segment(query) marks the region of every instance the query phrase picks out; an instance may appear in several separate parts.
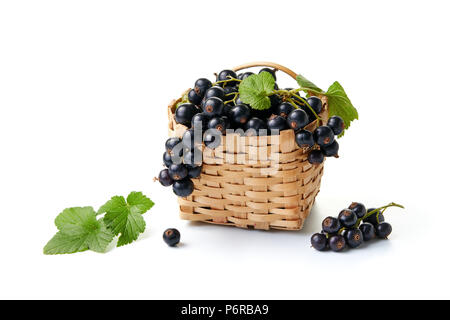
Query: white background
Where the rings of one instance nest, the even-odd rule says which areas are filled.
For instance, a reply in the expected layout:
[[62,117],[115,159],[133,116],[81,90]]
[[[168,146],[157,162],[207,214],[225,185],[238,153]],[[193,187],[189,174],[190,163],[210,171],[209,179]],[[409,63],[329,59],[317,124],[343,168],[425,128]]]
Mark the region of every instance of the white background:
[[[448,1],[105,1],[1,1],[0,6],[0,260],[0,298],[190,298],[257,299],[340,298],[449,298],[450,275],[448,204],[449,109],[448,96],[450,66]],[[302,232],[266,232],[191,223],[179,220],[176,199],[171,190],[151,181],[162,167],[161,157],[167,132],[166,106],[197,79],[221,70],[255,60],[275,61],[300,72],[324,89],[339,79],[361,115],[341,141],[341,158],[327,161],[321,190],[311,216]],[[65,207],[90,205],[97,208],[115,194],[125,195],[132,190],[143,191],[157,203],[146,217],[148,228],[136,243],[101,254],[90,252],[59,256],[43,256],[42,248],[56,231],[53,220]],[[320,229],[321,220],[328,215],[335,215],[352,201],[360,201],[369,206],[380,206],[392,201],[405,205],[407,210],[393,209],[386,214],[394,229],[390,241],[380,241],[342,254],[317,252],[309,247],[309,236]],[[176,249],[168,248],[160,237],[167,226],[181,230],[183,245]],[[282,87],[296,84],[286,77],[279,81]]]

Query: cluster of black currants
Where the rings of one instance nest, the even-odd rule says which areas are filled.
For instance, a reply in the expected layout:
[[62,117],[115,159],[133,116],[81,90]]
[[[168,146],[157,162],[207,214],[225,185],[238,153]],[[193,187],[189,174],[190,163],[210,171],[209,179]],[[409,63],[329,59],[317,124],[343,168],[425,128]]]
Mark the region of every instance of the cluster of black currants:
[[353,248],[357,248],[363,243],[371,240],[377,237],[381,239],[387,239],[392,231],[392,226],[386,222],[383,213],[386,208],[392,206],[403,207],[393,203],[380,208],[371,208],[367,210],[363,204],[354,202],[346,209],[342,209],[337,218],[329,216],[322,221],[322,232],[313,234],[311,238],[311,246],[320,251],[323,251],[329,248],[333,251],[338,252],[343,251],[346,247]]
[[199,177],[202,170],[202,165],[201,152],[197,149],[190,148],[190,146],[186,146],[180,138],[174,137],[168,139],[165,144],[165,151],[163,155],[163,162],[166,168],[161,171],[157,179],[163,186],[172,186],[173,192],[180,197],[187,197],[194,191],[194,185],[191,179]]

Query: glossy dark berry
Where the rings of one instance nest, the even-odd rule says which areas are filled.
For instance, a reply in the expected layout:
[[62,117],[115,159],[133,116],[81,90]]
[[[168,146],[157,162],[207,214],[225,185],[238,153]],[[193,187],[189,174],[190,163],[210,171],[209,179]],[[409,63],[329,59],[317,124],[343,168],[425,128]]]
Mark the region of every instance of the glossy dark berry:
[[322,111],[322,101],[317,97],[313,96],[306,99],[306,100],[309,105],[310,106],[311,106],[314,111],[318,114]]
[[196,166],[187,165],[188,171],[188,177],[191,178],[195,178],[199,177],[202,171],[202,165]]
[[329,246],[332,251],[339,252],[345,249],[346,245],[346,242],[343,236],[341,235],[333,235],[328,239],[329,241]]
[[339,145],[337,141],[333,141],[332,143],[326,146],[322,146],[321,149],[321,150],[326,157],[334,157],[338,158],[339,157],[338,153],[339,149]]
[[205,101],[203,105],[203,112],[211,116],[219,116],[222,114],[223,110],[224,104],[222,100],[216,97],[212,97],[205,100]]
[[194,128],[202,129],[203,131],[207,129],[208,127],[208,123],[210,119],[210,116],[207,114],[203,112],[202,112],[194,115],[191,122],[191,127]]
[[202,151],[197,148],[195,148],[193,149],[188,151],[184,154],[183,159],[184,164],[194,166],[198,166],[202,164]]
[[194,91],[200,96],[203,98],[204,95],[207,90],[212,87],[212,85],[211,81],[205,78],[201,78],[197,80],[196,81],[194,87]]
[[338,116],[334,116],[330,117],[327,123],[327,127],[328,126],[331,128],[335,135],[338,135],[342,133],[345,127],[345,126],[344,122],[342,118]]
[[[235,72],[231,70],[222,70],[217,76],[217,81],[221,81],[233,79],[237,79],[237,76]],[[239,83],[236,81],[230,81],[222,84],[224,86],[235,86]]]
[[356,214],[357,218],[363,218],[364,216],[367,212],[365,207],[362,203],[354,202],[348,207],[348,208],[352,210]]
[[195,105],[200,105],[203,98],[203,97],[198,94],[194,89],[191,89],[188,94],[188,98],[189,102]]
[[231,127],[231,123],[228,116],[224,116],[220,117],[222,118],[225,124],[225,129],[229,129]]
[[297,145],[301,148],[308,148],[314,146],[315,142],[314,141],[313,136],[311,132],[307,130],[300,130],[297,134],[296,132],[295,138]]
[[174,181],[173,186],[172,184],[173,191],[177,196],[182,197],[186,197],[193,193],[194,188],[194,184],[193,183],[189,178],[185,178],[185,179],[178,181]]
[[341,225],[338,219],[330,216],[326,218],[325,218],[322,223],[322,227],[323,231],[324,231],[331,234],[338,232],[341,228]]
[[230,115],[230,117],[232,122],[238,124],[245,124],[248,120],[250,117],[250,108],[246,105],[242,104],[234,106],[231,110]]
[[247,72],[243,73],[241,73],[238,75],[238,79],[240,80],[243,80],[254,74],[253,72]]
[[387,239],[389,235],[390,235],[392,231],[392,227],[389,223],[385,222],[382,222],[375,227],[375,231],[378,238],[383,239]]
[[275,113],[279,105],[283,102],[281,97],[277,95],[273,95],[269,96],[269,97],[271,104],[272,111],[273,110],[275,110]]
[[212,97],[216,97],[222,100],[224,100],[225,96],[225,92],[223,88],[216,86],[214,86],[210,88],[205,92],[204,99],[205,100]]
[[203,141],[206,147],[207,147],[210,149],[214,149],[221,145],[221,139],[222,133],[219,131],[215,129],[210,129],[206,131],[203,138]]
[[[182,143],[187,149],[191,150],[197,146],[201,145],[201,131],[197,129],[198,130],[194,130],[193,128],[190,129],[185,131],[182,138]],[[198,136],[195,135],[197,134]]]
[[172,157],[168,152],[164,152],[163,157],[163,162],[166,167],[171,167],[169,166],[173,164]]
[[[384,215],[382,213],[378,213],[378,220],[377,218],[377,214],[375,211],[375,213],[364,219],[363,222],[371,223],[371,224],[375,226],[379,224],[380,223],[385,221]],[[377,209],[375,208],[369,208],[368,210],[367,208],[367,213],[369,213]]]
[[289,127],[295,131],[299,130],[305,126],[309,123],[309,119],[307,114],[306,113],[306,112],[301,109],[295,109],[288,115],[287,120]]
[[238,88],[236,87],[225,87],[224,90],[225,95],[224,100],[224,101],[228,101],[233,100],[238,92]]
[[164,186],[169,186],[173,184],[174,180],[170,177],[168,169],[165,169],[161,170],[158,177],[158,181]]
[[274,115],[270,117],[270,118],[267,122],[267,126],[270,131],[270,133],[275,135],[279,134],[280,131],[288,129],[289,127],[285,118],[281,116],[278,115]]
[[277,112],[277,114],[285,118],[289,117],[288,116],[295,108],[291,103],[287,102],[282,102],[282,103],[278,105]]
[[251,108],[251,115],[252,119],[254,117],[264,120],[267,120],[272,114],[276,114],[277,111],[276,111],[274,107],[270,107],[270,108],[262,110],[259,110]]
[[351,228],[356,224],[357,220],[358,219],[356,215],[352,210],[349,209],[345,209],[341,211],[338,216],[339,221],[342,226],[347,228]]
[[365,241],[369,241],[375,238],[376,237],[375,228],[371,223],[362,223],[359,227],[359,228],[361,231],[363,236],[363,240]]
[[329,145],[334,141],[334,134],[330,127],[326,126],[320,126],[314,130],[313,135],[315,142],[321,147]]
[[188,173],[187,167],[183,164],[173,164],[169,166],[168,172],[169,174],[172,179],[177,181],[186,178]]
[[360,246],[363,242],[363,235],[361,231],[362,230],[356,229],[348,229],[350,230],[346,230],[344,237],[348,246],[351,248],[356,248]]
[[321,233],[316,233],[312,235],[311,239],[311,243],[312,247],[319,251],[322,251],[326,249],[327,247],[328,241],[327,236]]
[[208,128],[211,129],[216,129],[222,133],[223,135],[225,132],[226,128],[226,124],[223,118],[221,117],[212,117],[208,123]]
[[177,137],[172,137],[167,140],[166,139],[165,146],[165,150],[170,154],[172,154],[172,150],[181,142],[181,139]]
[[198,109],[194,104],[190,103],[186,103],[179,106],[178,106],[175,112],[175,118],[176,122],[183,125],[188,126],[191,124],[192,117],[197,113],[198,113]]
[[171,246],[172,247],[177,245],[180,241],[180,233],[177,229],[171,228],[166,230],[165,230],[163,234],[163,239],[167,245]]
[[275,81],[277,80],[276,75],[275,73],[277,72],[273,69],[269,68],[264,68],[260,70],[259,73],[260,75],[263,72],[267,72],[271,74]]
[[309,163],[316,165],[323,163],[324,159],[324,156],[321,150],[311,150],[308,155],[308,159]]
[[[246,132],[247,135],[267,135],[267,126],[266,122],[259,118],[253,117],[246,123],[245,129],[249,131]],[[261,131],[261,133],[260,130],[265,130],[265,132]]]

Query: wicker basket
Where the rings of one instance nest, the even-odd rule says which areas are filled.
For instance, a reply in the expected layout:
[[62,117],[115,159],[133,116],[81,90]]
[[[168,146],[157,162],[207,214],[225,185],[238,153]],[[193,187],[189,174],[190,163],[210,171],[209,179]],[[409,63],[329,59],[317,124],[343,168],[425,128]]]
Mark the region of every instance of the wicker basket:
[[[320,188],[320,184],[323,173],[323,165],[312,165],[307,161],[308,150],[303,150],[296,145],[293,130],[282,130],[278,136],[255,136],[245,137],[234,134],[223,135],[221,145],[213,150],[203,147],[203,169],[199,178],[193,179],[195,190],[189,197],[179,199],[181,219],[248,228],[265,229],[300,230],[309,213]],[[171,102],[168,109],[169,121],[169,135],[181,137],[187,128],[174,120],[174,111],[181,98]],[[258,62],[243,65],[233,69],[236,71],[250,67],[263,66],[272,67],[284,72],[296,79],[296,73],[276,63]],[[328,109],[326,97],[322,95],[323,109],[320,115],[322,119],[328,119]],[[312,130],[318,125],[316,120],[308,125],[307,129]]]

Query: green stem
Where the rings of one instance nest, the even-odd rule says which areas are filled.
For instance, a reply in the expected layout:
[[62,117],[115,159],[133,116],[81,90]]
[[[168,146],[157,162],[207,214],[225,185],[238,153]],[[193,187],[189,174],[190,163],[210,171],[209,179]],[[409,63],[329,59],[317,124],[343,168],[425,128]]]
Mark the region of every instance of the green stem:
[[238,79],[232,78],[230,77],[232,76],[227,76],[230,78],[227,80],[223,80],[212,83],[214,84],[211,85],[216,86],[217,84],[221,84],[230,82],[235,81],[239,82],[243,81]]
[[362,218],[358,219],[357,224],[357,228],[361,222],[362,221],[365,219],[366,219],[374,214],[378,215],[377,216],[377,221],[379,222],[378,218],[380,214],[383,214],[386,210],[387,208],[392,207],[398,207],[404,209],[404,206],[392,202],[387,205],[377,208],[366,213]]
[[299,99],[307,106],[308,106],[308,107],[314,115],[318,121],[319,121],[319,120],[323,122],[322,120],[317,114],[314,110],[305,99],[300,96],[296,94],[291,94],[295,97]]

